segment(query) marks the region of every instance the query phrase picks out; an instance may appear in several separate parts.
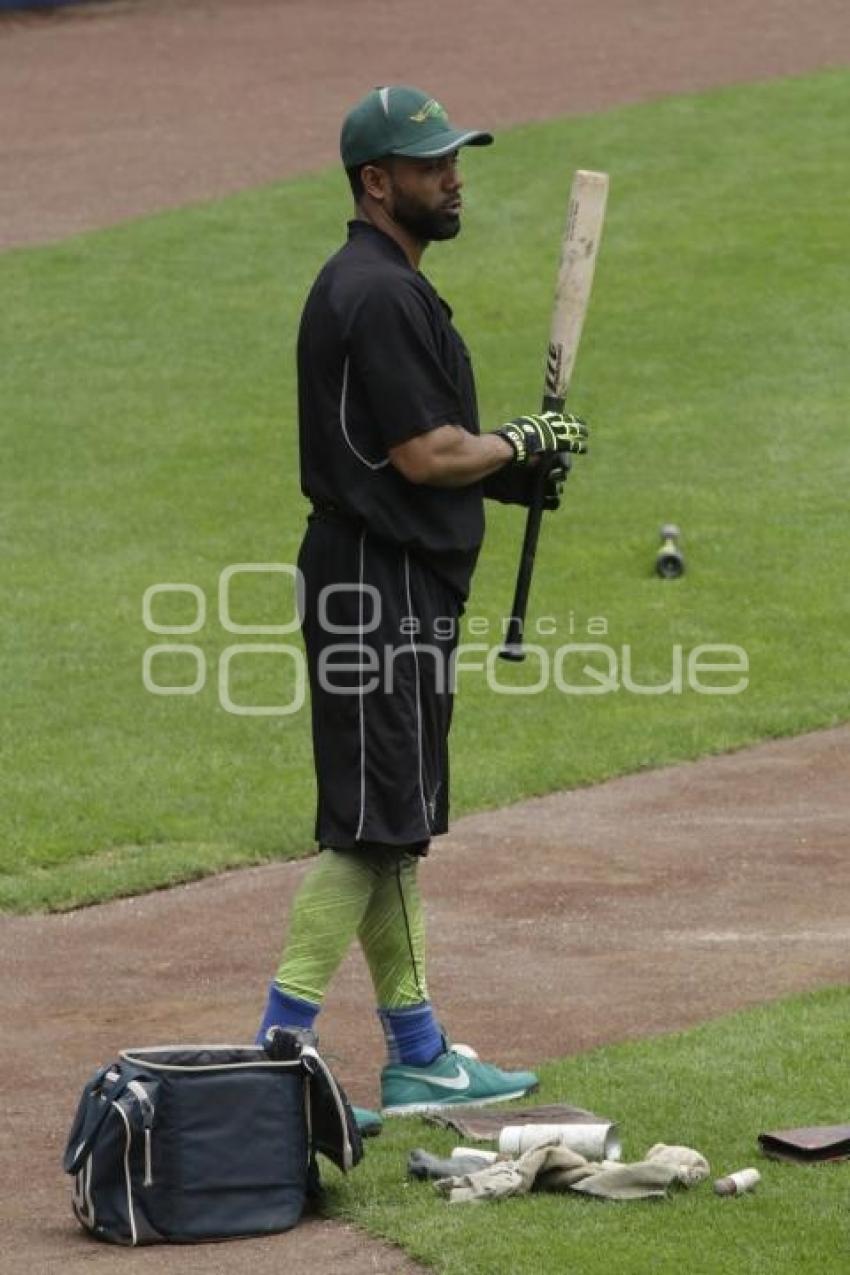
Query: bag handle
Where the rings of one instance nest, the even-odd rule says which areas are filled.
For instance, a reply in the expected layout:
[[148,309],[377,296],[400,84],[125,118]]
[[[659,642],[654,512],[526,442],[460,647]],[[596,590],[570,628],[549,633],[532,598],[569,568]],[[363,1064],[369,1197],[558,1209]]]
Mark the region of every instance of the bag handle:
[[112,1102],[122,1094],[133,1077],[133,1073],[122,1069],[120,1064],[110,1063],[99,1069],[84,1087],[71,1128],[62,1162],[64,1171],[70,1174],[77,1172],[85,1158],[91,1150],[106,1116],[110,1110]]

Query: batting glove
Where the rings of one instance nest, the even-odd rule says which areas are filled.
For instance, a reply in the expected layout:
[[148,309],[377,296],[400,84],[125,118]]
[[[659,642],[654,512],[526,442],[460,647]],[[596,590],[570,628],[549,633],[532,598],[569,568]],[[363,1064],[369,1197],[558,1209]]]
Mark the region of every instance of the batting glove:
[[587,451],[588,430],[586,424],[577,417],[552,411],[547,411],[537,415],[527,415],[516,418],[493,432],[506,439],[514,449],[514,464],[526,465],[533,456],[551,456],[560,453],[582,454]]
[[547,510],[555,510],[559,508],[561,503],[568,470],[570,463],[565,456],[560,463],[553,464],[551,469],[547,472],[545,481],[543,507]]

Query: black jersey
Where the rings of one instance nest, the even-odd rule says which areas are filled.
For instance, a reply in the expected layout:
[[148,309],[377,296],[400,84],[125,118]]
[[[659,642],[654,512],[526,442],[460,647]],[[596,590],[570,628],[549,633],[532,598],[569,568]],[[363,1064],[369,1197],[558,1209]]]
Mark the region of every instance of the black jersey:
[[299,418],[302,491],[316,506],[335,508],[375,534],[412,552],[465,598],[484,531],[482,484],[447,489],[408,482],[388,459],[388,448],[442,425],[456,424],[477,435],[479,426],[474,380],[468,351],[451,321],[452,312],[425,277],[411,266],[399,244],[367,222],[352,221],[347,243],[324,265],[311,290],[302,315],[298,341]]

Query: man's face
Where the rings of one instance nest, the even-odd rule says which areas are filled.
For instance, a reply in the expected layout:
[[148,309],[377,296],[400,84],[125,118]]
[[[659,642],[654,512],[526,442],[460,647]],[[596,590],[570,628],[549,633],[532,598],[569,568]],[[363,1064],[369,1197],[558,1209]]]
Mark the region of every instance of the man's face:
[[458,151],[436,159],[415,159],[404,157],[391,157],[381,165],[388,179],[386,207],[392,217],[417,239],[423,242],[451,239],[459,233],[462,204],[460,193],[462,183],[458,166]]

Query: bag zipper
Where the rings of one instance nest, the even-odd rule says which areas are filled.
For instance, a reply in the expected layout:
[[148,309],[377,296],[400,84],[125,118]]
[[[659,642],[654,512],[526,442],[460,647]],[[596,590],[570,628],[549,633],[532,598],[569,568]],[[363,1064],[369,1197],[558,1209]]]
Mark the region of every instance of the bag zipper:
[[[214,1045],[137,1047],[121,1051],[121,1058],[129,1064],[148,1070],[182,1073],[197,1073],[251,1070],[259,1069],[286,1070],[299,1069],[300,1059],[282,1060],[271,1060],[261,1046]],[[220,1050],[240,1050],[244,1052],[255,1051],[257,1057],[248,1061],[233,1063],[210,1062],[201,1064],[170,1064],[157,1061],[152,1055],[173,1053],[176,1049],[184,1052],[191,1048],[198,1051],[213,1052]]]
[[133,1080],[128,1083],[127,1089],[134,1095],[141,1109],[144,1138],[144,1173],[143,1186],[148,1187],[153,1185],[152,1166],[152,1130],[155,1114],[155,1107],[147,1091],[139,1081]]

